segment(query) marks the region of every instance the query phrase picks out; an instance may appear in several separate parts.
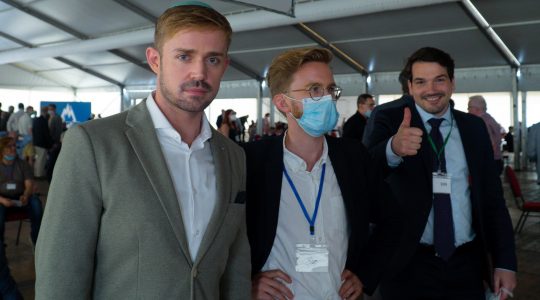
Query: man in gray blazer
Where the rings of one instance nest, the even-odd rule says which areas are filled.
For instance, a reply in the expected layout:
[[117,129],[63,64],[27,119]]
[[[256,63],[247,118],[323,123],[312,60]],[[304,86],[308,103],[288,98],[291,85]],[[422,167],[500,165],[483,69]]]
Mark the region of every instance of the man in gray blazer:
[[211,129],[203,111],[215,97],[229,60],[227,54],[232,30],[226,19],[208,6],[191,1],[189,5],[170,7],[157,21],[154,46],[146,49],[147,62],[157,75],[156,91],[152,92],[145,101],[129,110],[108,118],[95,120],[71,129],[67,132],[51,185],[36,252],[36,299],[250,299],[250,255],[245,226],[245,159],[242,150],[226,137]]

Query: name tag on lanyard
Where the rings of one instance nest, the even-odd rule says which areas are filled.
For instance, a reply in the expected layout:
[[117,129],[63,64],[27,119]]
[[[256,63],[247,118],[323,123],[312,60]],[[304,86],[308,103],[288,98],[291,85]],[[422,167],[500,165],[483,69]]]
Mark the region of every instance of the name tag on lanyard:
[[433,188],[433,193],[442,194],[451,194],[451,176],[450,174],[434,172],[432,176]]
[[328,272],[329,258],[329,253],[327,245],[323,244],[296,244],[296,263],[295,268],[296,272]]

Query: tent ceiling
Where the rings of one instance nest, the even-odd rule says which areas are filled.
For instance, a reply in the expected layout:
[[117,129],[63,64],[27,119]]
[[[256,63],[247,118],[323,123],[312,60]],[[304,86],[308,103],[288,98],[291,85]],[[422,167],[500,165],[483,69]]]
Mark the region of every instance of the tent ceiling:
[[[450,53],[455,59],[457,68],[469,68],[509,66],[508,61],[471,18],[460,1],[444,0],[431,1],[423,0],[363,0],[367,13],[345,14],[342,6],[351,5],[351,11],[358,11],[359,2],[348,0],[296,1],[295,14],[307,20],[304,25],[341,50],[371,73],[396,72],[400,70],[406,57],[419,47],[428,46],[438,47]],[[0,57],[11,51],[32,48],[31,52],[46,47],[58,47],[72,43],[141,32],[153,28],[152,20],[176,1],[114,0],[75,1],[55,0],[0,0],[0,19],[3,25],[0,31]],[[140,43],[134,45],[127,43],[118,49],[101,48],[91,52],[53,53],[47,57],[37,56],[0,65],[0,86],[87,88],[109,86],[117,82],[123,86],[152,87],[155,83],[154,74],[145,67],[145,48],[150,44],[147,33]],[[291,18],[281,15],[286,25],[277,26],[273,23],[265,27],[265,22],[277,13],[257,10],[250,6],[219,0],[209,0],[208,3],[231,19],[249,22],[259,29],[238,31],[234,33],[230,51],[231,57],[239,67],[230,67],[224,76],[224,81],[247,80],[263,76],[272,58],[285,49],[319,45],[316,41],[300,31]],[[522,65],[540,65],[540,6],[536,0],[471,0],[474,5]],[[359,74],[357,70],[342,60],[335,59],[332,66],[335,74]],[[325,7],[324,14],[308,12],[308,7]],[[421,5],[414,7],[404,7],[405,2],[410,6]]]

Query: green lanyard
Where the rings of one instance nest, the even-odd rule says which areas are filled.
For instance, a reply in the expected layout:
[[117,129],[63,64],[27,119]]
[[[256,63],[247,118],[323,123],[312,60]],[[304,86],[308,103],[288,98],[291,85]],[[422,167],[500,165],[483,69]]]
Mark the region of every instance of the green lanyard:
[[[453,118],[451,115],[451,127],[449,132],[444,140],[444,142],[441,148],[442,149],[437,149],[429,133],[427,136],[428,140],[429,141],[432,148],[437,156],[437,160],[439,161],[439,168],[438,172],[440,173],[441,169],[440,165],[441,163],[440,157],[445,148],[451,134],[453,127]],[[433,131],[433,126],[432,129]]]

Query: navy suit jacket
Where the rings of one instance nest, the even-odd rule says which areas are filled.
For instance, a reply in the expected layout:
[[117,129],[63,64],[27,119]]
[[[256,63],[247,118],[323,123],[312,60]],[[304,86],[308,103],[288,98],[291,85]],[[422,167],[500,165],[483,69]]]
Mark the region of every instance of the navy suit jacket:
[[357,111],[357,112],[346,121],[343,127],[343,137],[356,139],[360,141],[362,141],[367,120],[367,118],[365,117]]
[[404,94],[399,98],[389,102],[375,106],[371,114],[370,118],[368,118],[364,131],[362,142],[367,148],[371,143],[371,135],[373,131],[374,125],[374,121],[378,112],[384,110],[388,108],[396,107],[402,105],[402,103],[408,99],[412,99],[413,98],[409,95]]
[[[426,137],[428,134],[425,129],[412,98],[408,98],[397,106],[380,111],[376,116],[374,128],[368,146],[376,164],[388,171],[385,178],[391,188],[392,194],[396,197],[405,217],[405,233],[393,266],[393,271],[397,272],[409,262],[417,247],[423,233],[432,205],[432,152]],[[513,270],[517,269],[514,240],[511,221],[505,202],[500,178],[497,174],[490,141],[485,124],[481,118],[452,109],[452,113],[461,138],[469,171],[469,178],[470,196],[472,211],[472,225],[484,255],[484,272],[486,281],[491,284],[492,267]],[[404,107],[409,107],[412,113],[411,126],[424,130],[421,147],[417,155],[404,157],[404,161],[396,168],[389,168],[386,159],[386,146],[388,141],[397,131],[402,121]]]
[[[366,293],[371,294],[382,277],[389,257],[393,255],[401,235],[401,226],[395,205],[384,202],[392,197],[385,197],[381,194],[375,194],[376,186],[383,181],[378,180],[370,168],[370,161],[368,152],[360,142],[355,140],[327,137],[328,153],[343,197],[350,234],[345,268],[356,274],[362,282]],[[247,173],[246,191],[247,195],[247,224],[248,238],[251,246],[252,270],[253,275],[260,272],[270,253],[275,239],[279,212],[284,165],[283,160],[283,136],[278,136],[243,145],[246,153]],[[375,229],[370,235],[370,223],[376,223]]]

